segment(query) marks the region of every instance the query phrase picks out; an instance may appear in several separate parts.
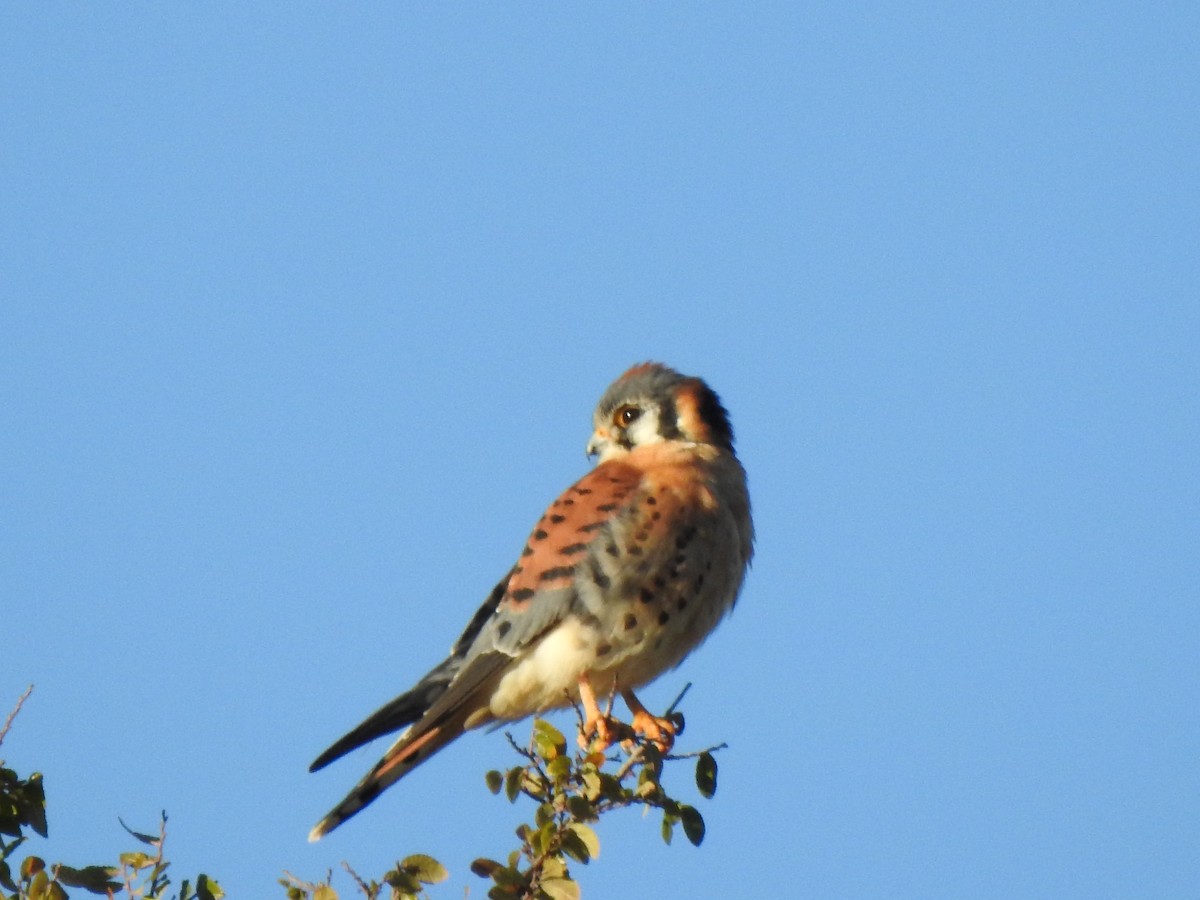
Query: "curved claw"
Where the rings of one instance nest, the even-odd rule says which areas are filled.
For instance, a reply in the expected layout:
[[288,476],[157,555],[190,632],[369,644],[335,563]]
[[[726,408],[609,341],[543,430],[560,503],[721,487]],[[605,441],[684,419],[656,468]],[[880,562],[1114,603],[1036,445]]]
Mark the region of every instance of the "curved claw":
[[634,730],[628,725],[608,715],[600,714],[595,718],[584,722],[577,739],[579,746],[586,751],[597,751],[603,753],[613,744],[630,740],[634,735]]
[[677,714],[667,717],[658,717],[648,711],[631,690],[625,690],[621,693],[632,713],[632,729],[635,736],[640,736],[652,743],[664,754],[669,753],[673,745],[675,736],[682,731],[683,726],[682,717]]
[[584,715],[584,720],[577,738],[578,745],[585,750],[596,750],[603,753],[614,743],[627,740],[633,733],[629,726],[600,710],[589,680],[585,675],[578,680],[579,693]]
[[634,734],[642,737],[655,745],[662,754],[668,754],[672,748],[677,731],[676,724],[671,718],[657,717],[643,709],[634,712],[632,726]]

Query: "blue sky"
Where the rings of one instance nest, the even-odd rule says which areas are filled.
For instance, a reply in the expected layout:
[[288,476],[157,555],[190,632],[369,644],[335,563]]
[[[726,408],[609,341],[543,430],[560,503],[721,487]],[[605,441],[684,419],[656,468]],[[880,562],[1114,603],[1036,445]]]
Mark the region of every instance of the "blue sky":
[[628,895],[632,878],[656,897],[1193,897],[1200,889],[1200,481],[1199,14],[1193,4],[567,5],[354,6],[126,4],[7,6],[0,16],[0,499],[1,708],[31,682],[38,687],[2,750],[12,767],[46,772],[53,856],[75,864],[111,859],[129,844],[116,819],[147,829],[166,808],[176,876],[207,870],[236,897],[276,896],[280,869],[315,878],[344,859],[373,875],[413,850],[437,855],[455,879],[435,896],[483,895],[468,861],[508,850],[519,813],[486,792],[481,773],[512,760],[501,735],[471,734],[319,845],[305,844],[308,828],[372,762],[382,744],[309,776],[316,752],[439,660],[557,491],[584,472],[592,406],[609,380],[647,357],[707,378],[731,410],[755,505],[759,552],[737,611],[699,652],[645,694],[661,707],[689,680],[687,746],[728,741],[703,848],[661,845],[656,822],[632,815],[601,823],[602,858],[578,873],[588,897]]

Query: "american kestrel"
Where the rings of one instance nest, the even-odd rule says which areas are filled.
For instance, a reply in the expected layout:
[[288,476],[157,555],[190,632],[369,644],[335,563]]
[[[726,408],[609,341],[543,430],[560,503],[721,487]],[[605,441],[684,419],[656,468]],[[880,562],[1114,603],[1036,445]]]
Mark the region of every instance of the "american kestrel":
[[632,692],[676,665],[704,639],[735,603],[752,555],[753,529],[745,473],[735,454],[729,416],[716,395],[704,382],[654,362],[631,367],[605,391],[596,410],[587,455],[599,457],[597,465],[553,502],[535,526],[517,561],[492,591],[445,658],[406,693],[389,702],[316,758],[312,772],[375,738],[408,726],[375,766],[311,832],[310,841],[319,839],[371,803],[380,793],[467,730],[579,702],[585,711],[583,741],[594,736],[606,743],[622,727],[600,711],[596,698],[619,691],[633,714],[633,729],[668,749],[675,733],[672,722],[651,715]]

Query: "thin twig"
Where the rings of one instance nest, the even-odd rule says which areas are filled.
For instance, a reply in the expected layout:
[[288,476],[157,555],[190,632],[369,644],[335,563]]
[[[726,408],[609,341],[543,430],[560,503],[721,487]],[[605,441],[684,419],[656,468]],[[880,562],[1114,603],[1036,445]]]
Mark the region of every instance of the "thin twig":
[[567,701],[574,711],[577,718],[578,730],[582,735],[585,724],[585,718],[583,710],[580,703],[571,695],[569,691],[564,691]]
[[25,701],[31,695],[34,685],[30,684],[18,700],[12,711],[8,716],[3,727],[0,730],[0,743],[1,745],[15,719],[21,709]]
[[663,757],[663,761],[678,760],[696,758],[707,753],[713,753],[724,749],[728,749],[728,744],[724,742],[701,750],[677,754],[671,754]]
[[[321,885],[307,882],[285,869],[282,874],[295,886],[311,893],[316,891]],[[330,882],[332,873],[331,870],[327,870],[326,884]]]
[[663,717],[668,717],[672,714],[688,692],[692,686],[692,682],[688,682],[684,686],[673,702],[671,703]]
[[[372,896],[371,890],[365,882],[351,866],[348,861],[342,860],[342,866],[357,884],[362,893],[368,897]],[[332,879],[327,877],[327,881]]]
[[609,695],[604,714],[606,718],[611,718],[616,695],[617,695],[619,686],[618,681],[618,677],[614,674],[612,689]]
[[538,761],[534,753],[528,748],[520,746],[513,737],[511,732],[506,731],[505,735],[510,744],[517,753],[536,765]]
[[618,782],[622,781],[638,763],[642,761],[644,745],[639,743],[630,755],[616,772],[614,776]]

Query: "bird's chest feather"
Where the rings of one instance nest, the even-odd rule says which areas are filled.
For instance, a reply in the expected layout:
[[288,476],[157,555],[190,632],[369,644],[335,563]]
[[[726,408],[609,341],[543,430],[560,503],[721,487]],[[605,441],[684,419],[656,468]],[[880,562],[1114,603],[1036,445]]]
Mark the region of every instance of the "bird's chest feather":
[[542,638],[505,676],[490,706],[500,716],[521,715],[566,703],[568,696],[576,698],[578,677],[587,674],[597,692],[606,693],[616,688],[636,688],[676,665],[709,634],[734,601],[746,565],[737,520],[722,496],[720,483],[679,467],[665,467],[644,478],[639,490],[595,533],[584,558],[577,560],[572,575],[575,596],[572,611]]

